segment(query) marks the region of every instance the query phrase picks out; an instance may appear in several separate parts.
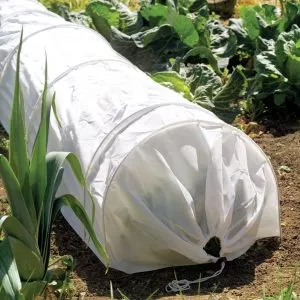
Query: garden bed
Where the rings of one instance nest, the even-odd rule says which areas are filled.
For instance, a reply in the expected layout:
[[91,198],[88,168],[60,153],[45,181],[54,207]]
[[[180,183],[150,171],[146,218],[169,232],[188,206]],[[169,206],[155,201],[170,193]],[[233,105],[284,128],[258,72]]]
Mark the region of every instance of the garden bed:
[[[292,75],[274,59],[281,49],[278,41],[278,51],[273,47],[276,40],[290,38],[286,33],[281,31],[285,28],[294,32],[292,39],[298,40],[299,28],[292,28],[288,17],[277,20],[272,9],[272,19],[269,20],[270,7],[265,6],[264,10],[245,8],[242,14],[246,22],[243,28],[235,22],[228,26],[228,21],[218,20],[215,16],[209,17],[207,9],[202,10],[203,15],[193,15],[204,22],[206,26],[191,27],[190,15],[182,7],[181,14],[173,12],[174,20],[184,20],[194,34],[195,40],[191,39],[175,22],[171,24],[162,24],[167,28],[170,36],[181,48],[170,44],[170,49],[161,49],[160,64],[155,65],[157,51],[152,51],[158,45],[165,45],[165,38],[143,46],[154,55],[148,62],[135,60],[149,56],[140,55],[135,43],[145,41],[138,38],[143,35],[138,31],[132,41],[132,36],[127,36],[134,49],[132,61],[144,70],[152,73],[153,79],[180,92],[189,100],[205,106],[215,104],[216,111],[224,113],[230,106],[229,123],[238,113],[243,112],[246,122],[237,124],[252,136],[270,158],[278,179],[280,197],[282,237],[259,241],[243,256],[231,262],[226,263],[226,268],[221,275],[198,286],[193,284],[192,289],[184,292],[184,299],[261,299],[264,291],[268,295],[277,295],[295,276],[295,267],[300,261],[300,128],[299,123],[291,127],[284,122],[277,121],[281,126],[269,121],[268,128],[257,126],[259,132],[252,133],[247,121],[257,119],[270,110],[270,119],[277,120],[279,115],[290,117],[295,112],[299,91],[298,72],[286,79],[282,74]],[[52,259],[69,253],[77,260],[72,276],[74,287],[68,290],[67,296],[76,299],[111,299],[110,282],[112,282],[115,298],[121,298],[118,289],[130,299],[145,299],[155,291],[154,299],[173,299],[177,296],[165,292],[165,286],[175,278],[192,280],[213,274],[221,266],[217,265],[199,265],[165,269],[151,272],[129,275],[111,269],[106,273],[106,269],[61,216],[57,219],[52,236],[51,254]],[[91,4],[88,10],[90,16],[76,12],[71,14],[65,7],[55,6],[56,11],[70,21],[82,23],[102,31],[92,21],[99,19],[97,4]],[[155,11],[150,8],[142,13],[150,32],[155,24]],[[0,215],[7,213],[8,207],[4,189],[0,180]],[[3,131],[0,127],[0,153],[7,154],[7,139],[2,139]],[[266,40],[261,45],[261,53],[256,51],[256,39],[263,36]],[[201,77],[202,72],[208,76],[202,87],[197,84],[197,76]],[[254,57],[259,61],[267,62],[268,68],[260,64],[253,66]],[[115,8],[102,2],[100,9],[104,5],[114,16]],[[263,26],[256,20],[257,16],[268,22]],[[270,82],[265,78],[271,78],[272,89],[266,90]],[[295,292],[300,295],[300,285],[296,284]],[[168,64],[168,72],[156,72],[164,69]],[[107,21],[107,29],[111,30],[111,24]],[[291,13],[295,4],[289,4]],[[198,47],[200,39],[205,46]],[[258,94],[260,101],[253,101]],[[219,41],[220,31],[224,39]],[[124,24],[119,21],[120,31]],[[238,1],[238,6],[247,0]],[[274,34],[269,41],[269,32]],[[114,44],[112,39],[112,44],[118,49],[119,44]],[[180,60],[173,58],[182,56]],[[197,73],[196,78],[190,76]]]

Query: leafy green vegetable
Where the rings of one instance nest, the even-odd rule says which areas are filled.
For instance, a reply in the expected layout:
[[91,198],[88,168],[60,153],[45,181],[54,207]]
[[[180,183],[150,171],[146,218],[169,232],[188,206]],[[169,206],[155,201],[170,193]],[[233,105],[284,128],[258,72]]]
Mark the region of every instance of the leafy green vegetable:
[[183,96],[190,100],[191,98],[190,88],[183,78],[176,72],[172,71],[164,71],[166,72],[161,72],[155,73],[152,75],[152,79],[159,83],[176,91],[183,94]]
[[109,41],[111,41],[111,31],[110,26],[118,27],[119,25],[119,20],[120,14],[117,10],[111,3],[107,1],[102,0],[100,1],[92,2],[87,6],[86,10],[87,14],[91,17],[94,25],[99,32]]
[[188,77],[187,80],[190,83],[191,91],[194,95],[193,102],[194,102],[208,108],[214,108],[213,99],[217,92],[222,86],[222,81],[220,77],[216,74],[212,68],[204,64],[200,64],[194,66],[190,68],[187,74]]
[[196,13],[200,16],[205,17],[207,20],[209,16],[209,14],[207,2],[206,0],[195,0],[197,1],[192,1],[192,3],[189,7],[189,12],[192,13]]
[[51,11],[59,15],[65,19],[66,20],[70,22],[82,25],[88,27],[92,27],[92,19],[84,13],[82,12],[73,11],[69,11],[69,7],[65,4],[57,3],[52,3],[49,8]]
[[299,4],[295,4],[287,1],[284,5],[285,14],[282,16],[278,14],[278,9],[273,5],[267,4],[259,5],[251,7],[245,6],[241,7],[240,12],[241,17],[243,20],[243,24],[248,34],[250,39],[254,41],[259,36],[266,39],[271,39],[276,40],[280,33],[291,30],[291,25],[297,23],[300,19],[300,8]]
[[149,72],[165,70],[168,68],[169,60],[170,58],[183,55],[188,49],[180,40],[178,35],[170,25],[167,24],[134,34],[130,36],[123,33],[115,28],[111,28],[111,44],[113,48],[135,64],[136,65],[143,70]]
[[230,103],[233,103],[240,99],[244,92],[246,88],[247,84],[246,78],[242,71],[241,67],[236,67],[229,79],[223,87],[219,90],[217,94],[213,99],[214,104],[219,108],[224,107],[222,108],[228,107]]
[[188,69],[187,76],[187,80],[190,85],[191,89],[192,92],[195,93],[197,89],[202,88],[202,89],[209,98],[212,99],[216,93],[216,91],[222,87],[222,82],[221,77],[216,74],[216,73],[211,67],[204,64],[199,64],[197,65],[192,66]]
[[199,40],[199,37],[195,27],[192,21],[186,16],[178,14],[174,8],[169,6],[165,6],[161,4],[156,4],[146,8],[141,11],[141,15],[148,21],[151,27],[166,24],[168,24],[172,26],[179,36],[182,42],[186,44],[187,46],[192,47],[198,44]]
[[119,24],[120,13],[111,2],[103,0],[99,1],[92,2],[87,6],[86,11],[93,19],[93,21],[98,19],[102,19],[106,20],[107,24],[114,27],[118,28]]
[[173,12],[168,15],[168,20],[170,25],[172,25],[174,29],[178,34],[182,42],[184,43],[191,48],[195,46],[199,43],[199,37],[194,25],[190,19],[185,16],[184,16]]
[[272,99],[277,106],[287,103],[294,103],[300,106],[299,96],[300,88],[300,78],[299,74],[300,68],[300,54],[299,50],[300,30],[295,24],[290,32],[285,32],[279,35],[278,39],[275,43],[270,42],[263,47],[266,50],[256,53],[254,66],[256,71],[256,76],[249,86],[248,97],[254,97],[261,100],[268,101]]
[[286,32],[281,34],[275,44],[275,52],[279,69],[281,70],[284,75],[288,78],[290,82],[300,87],[300,28],[295,24],[290,32]]
[[256,16],[257,16],[257,14],[255,10],[252,7],[244,6],[242,8],[241,6],[240,13],[241,17],[243,20],[243,26],[245,27],[249,37],[251,40],[255,40],[260,34],[260,29],[259,22]]
[[156,4],[147,7],[141,10],[141,15],[149,22],[149,26],[151,27],[158,26],[162,24],[167,20],[168,12],[169,10],[167,6],[160,4]]
[[[153,74],[152,78],[163,85],[183,94],[188,100],[201,105],[207,108],[220,112],[224,115],[225,112],[232,111],[230,105],[237,102],[244,93],[246,86],[246,78],[240,67],[236,68],[224,86],[221,77],[217,75],[211,67],[203,64],[199,64],[187,68],[184,75],[181,76],[177,73],[173,71],[161,72]],[[232,116],[238,113],[238,107]]]
[[190,57],[197,56],[204,59],[207,59],[208,63],[209,63],[216,73],[221,74],[221,72],[219,68],[217,59],[216,58],[213,54],[211,50],[209,48],[201,46],[197,46],[199,47],[194,48],[189,51],[183,56],[182,61],[184,62]]
[[231,57],[235,54],[237,41],[236,37],[231,30],[227,28],[218,20],[212,20],[207,22],[207,26],[210,33],[210,47],[211,47],[214,54],[220,57]]
[[136,33],[138,33],[141,28],[142,30],[143,24],[143,22],[142,17],[140,13],[131,11],[128,7],[120,2],[117,3],[117,8],[120,14],[119,19],[119,29],[126,34],[130,35]]
[[[236,111],[237,100],[244,96],[247,102],[263,104],[269,109],[273,103],[277,106],[284,106],[288,103],[298,103],[300,74],[299,70],[299,51],[298,32],[293,25],[300,24],[300,4],[288,1],[282,3],[282,15],[276,6],[268,4],[241,7],[240,12],[241,18],[229,20],[228,25],[209,15],[208,4],[206,0],[157,0],[141,2],[140,11],[132,11],[119,1],[96,0],[87,5],[86,11],[81,14],[92,20],[92,26],[107,39],[115,50],[119,52],[143,70],[152,73],[155,80],[181,93],[188,99],[209,108],[219,106],[220,110],[229,109]],[[65,16],[70,20],[70,11]],[[228,73],[224,79],[224,70]],[[206,82],[205,77],[211,78]]]
[[226,28],[220,21],[216,20],[211,20],[207,22],[207,27],[209,31],[210,43],[210,47],[213,54],[217,57],[218,63],[219,68],[225,68],[229,63],[229,59],[236,54],[237,46],[237,37],[230,28]]

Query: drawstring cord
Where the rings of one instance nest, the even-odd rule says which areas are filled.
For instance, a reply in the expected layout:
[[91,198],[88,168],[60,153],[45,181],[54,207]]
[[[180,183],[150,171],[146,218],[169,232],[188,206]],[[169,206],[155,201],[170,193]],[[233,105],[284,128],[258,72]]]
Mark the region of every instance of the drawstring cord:
[[221,274],[225,266],[225,261],[222,261],[221,267],[220,270],[219,270],[212,275],[207,277],[196,279],[198,280],[190,281],[185,279],[181,280],[174,280],[168,284],[165,288],[167,292],[178,292],[188,290],[190,289],[190,285],[192,284],[201,283],[208,280],[218,276]]

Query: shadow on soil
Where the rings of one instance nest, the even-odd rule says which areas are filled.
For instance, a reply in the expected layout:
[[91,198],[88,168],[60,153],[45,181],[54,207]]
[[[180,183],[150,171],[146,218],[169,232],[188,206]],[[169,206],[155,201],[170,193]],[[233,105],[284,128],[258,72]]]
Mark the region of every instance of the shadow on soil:
[[[120,296],[116,290],[119,289],[131,300],[135,299],[140,300],[145,299],[155,291],[159,290],[155,293],[154,298],[175,295],[165,291],[165,286],[175,278],[174,270],[178,279],[183,279],[194,280],[200,277],[200,272],[202,277],[211,275],[220,268],[220,264],[211,264],[170,268],[149,272],[141,273],[130,275],[112,269],[105,275],[106,268],[103,265],[86,245],[82,241],[72,229],[61,215],[56,221],[54,231],[57,247],[54,251],[59,255],[70,254],[75,258],[76,263],[75,270],[75,284],[77,288],[77,292],[81,292],[87,289],[88,296],[105,296],[110,297],[110,280],[112,282],[116,297]],[[255,272],[255,267],[271,257],[273,252],[279,247],[279,241],[276,237],[264,241],[258,242],[245,254],[241,257],[231,262],[227,262],[223,273],[217,277],[201,284],[201,294],[220,293],[225,290],[235,289],[249,284],[254,280]],[[184,291],[184,295],[197,295],[199,286],[195,283],[189,291]],[[78,277],[85,282],[86,286],[78,284],[80,282],[76,277]]]

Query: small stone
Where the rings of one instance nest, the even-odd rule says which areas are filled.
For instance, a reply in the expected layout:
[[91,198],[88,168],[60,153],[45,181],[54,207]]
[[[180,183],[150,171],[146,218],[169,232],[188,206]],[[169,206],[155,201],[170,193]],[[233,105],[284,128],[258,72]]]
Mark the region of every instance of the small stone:
[[278,168],[278,172],[281,176],[282,173],[291,173],[292,172],[291,168],[287,167],[289,166],[283,165]]

